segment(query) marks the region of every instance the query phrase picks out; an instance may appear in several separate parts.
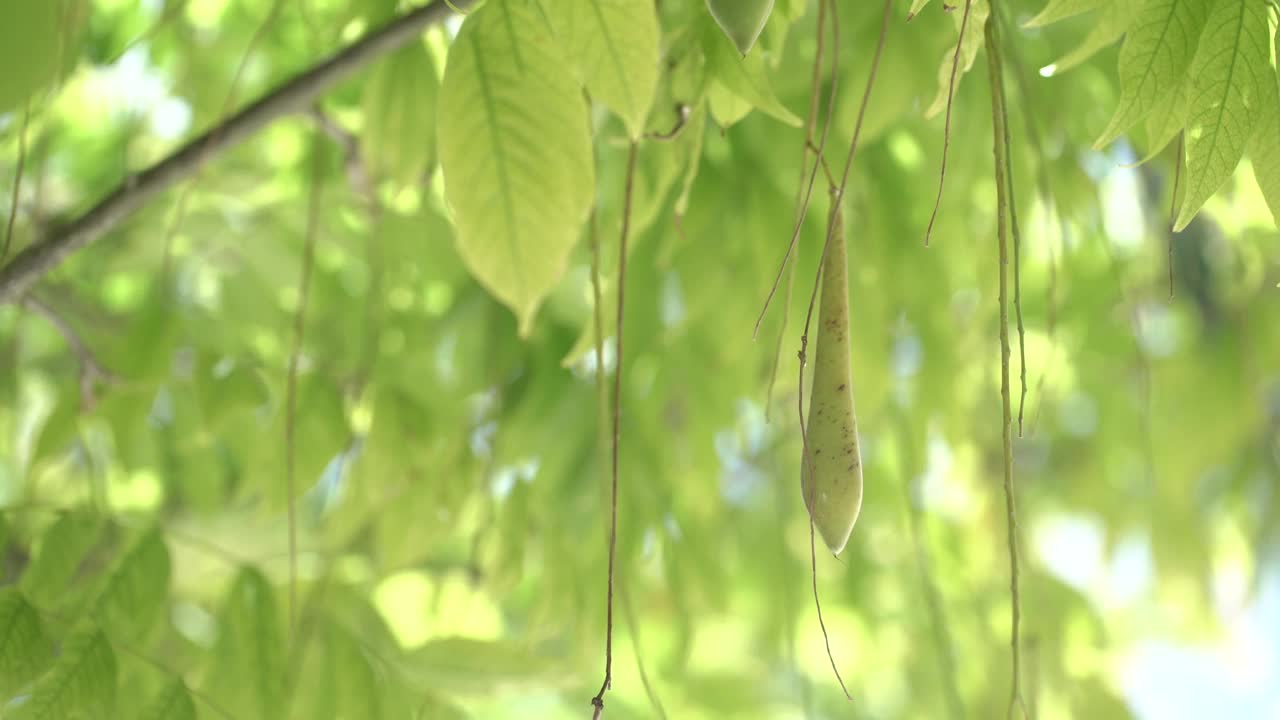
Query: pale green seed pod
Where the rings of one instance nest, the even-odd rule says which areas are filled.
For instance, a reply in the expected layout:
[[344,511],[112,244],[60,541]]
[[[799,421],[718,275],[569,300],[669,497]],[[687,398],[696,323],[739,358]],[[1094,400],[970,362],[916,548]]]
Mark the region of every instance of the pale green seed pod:
[[816,339],[812,355],[813,376],[806,429],[809,458],[802,458],[802,492],[816,528],[832,553],[839,554],[844,548],[860,512],[863,493],[863,479],[852,390],[847,260],[847,248],[841,209],[837,208],[831,220],[834,231],[822,271],[821,301]]
[[742,55],[746,55],[758,38],[766,24],[774,5],[774,0],[707,0],[707,6],[712,16],[724,32],[733,42]]

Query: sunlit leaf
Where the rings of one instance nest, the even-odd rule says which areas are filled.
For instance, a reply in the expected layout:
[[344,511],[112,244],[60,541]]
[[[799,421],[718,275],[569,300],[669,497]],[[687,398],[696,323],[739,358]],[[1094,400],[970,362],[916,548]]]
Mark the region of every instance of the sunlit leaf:
[[435,135],[429,123],[435,116],[439,82],[431,57],[421,43],[412,43],[375,65],[364,86],[363,103],[365,123],[361,133],[361,148],[373,174],[390,178],[403,185],[410,185],[421,180],[435,154]]
[[1048,66],[1053,68],[1055,73],[1061,73],[1080,65],[1103,49],[1112,45],[1122,37],[1131,25],[1138,11],[1142,6],[1142,2],[1114,2],[1107,5],[1097,16],[1088,33],[1078,46]]
[[1119,74],[1122,91],[1118,107],[1107,128],[1094,145],[1098,147],[1105,146],[1140,120],[1164,99],[1176,90],[1194,56],[1212,4],[1211,0],[1152,0],[1146,2],[1127,32],[1120,56]]
[[70,512],[61,515],[43,536],[31,566],[23,576],[21,583],[23,590],[35,605],[42,607],[53,607],[66,598],[64,593],[84,558],[99,536],[102,522],[96,517],[86,512]]
[[[1249,148],[1249,152],[1256,180],[1278,226],[1280,226],[1280,79],[1274,69],[1264,72],[1262,103],[1258,127]],[[1277,48],[1280,48],[1280,34],[1277,34]]]
[[138,637],[156,621],[165,605],[169,589],[170,561],[163,535],[157,528],[144,534],[133,547],[123,554],[109,576],[95,604],[99,620],[106,631],[123,639]]
[[1181,230],[1190,222],[1202,206],[1233,173],[1259,120],[1265,99],[1265,84],[1270,78],[1270,38],[1266,5],[1252,0],[1221,0],[1210,13],[1191,71],[1193,79],[1186,133],[1187,186],[1174,229]]
[[542,15],[529,0],[498,0],[485,4],[467,18],[451,50],[442,88],[438,127],[447,198],[456,215],[459,252],[479,281],[518,315],[521,334],[529,334],[536,309],[561,276],[592,201],[593,173],[586,108],[569,66]]
[[622,117],[632,137],[639,138],[654,97],[658,76],[660,34],[654,4],[645,0],[560,0],[549,4],[549,12],[563,44],[590,94]]
[[52,660],[52,643],[46,636],[37,610],[29,604],[16,587],[0,588],[0,698],[8,697],[10,693],[20,689],[40,674]]
[[61,653],[53,667],[37,681],[28,700],[21,706],[15,716],[27,720],[66,720],[70,718],[98,718],[105,720],[114,717],[112,710],[116,695],[117,665],[115,655],[105,635],[94,626],[85,626],[75,632],[64,642]]
[[281,716],[285,702],[284,681],[285,659],[282,628],[272,586],[258,570],[247,568],[240,571],[233,582],[219,614],[218,640],[203,691],[215,697],[231,712],[245,718],[272,718]]
[[175,678],[168,682],[156,696],[151,699],[140,717],[140,720],[194,720],[198,717],[195,705],[185,684],[181,679]]
[[1115,0],[1049,0],[1041,11],[1022,25],[1025,27],[1032,28],[1045,26],[1055,22],[1105,6]]
[[707,16],[704,25],[702,45],[706,54],[708,74],[721,88],[731,96],[724,98],[725,122],[735,122],[744,114],[741,103],[746,103],[788,125],[799,127],[803,122],[779,100],[772,86],[767,65],[760,53],[750,53],[744,57],[737,52],[732,43]]
[[963,77],[972,67],[976,59],[978,51],[983,47],[983,27],[991,11],[987,0],[973,0],[967,22],[958,8],[953,14],[958,33],[960,25],[964,24],[964,36],[958,42],[960,48],[958,68],[956,64],[956,44],[952,45],[943,56],[938,69],[938,89],[934,98],[923,115],[927,118],[935,117],[946,108],[951,82],[953,67],[955,71],[955,91],[959,92],[959,86]]

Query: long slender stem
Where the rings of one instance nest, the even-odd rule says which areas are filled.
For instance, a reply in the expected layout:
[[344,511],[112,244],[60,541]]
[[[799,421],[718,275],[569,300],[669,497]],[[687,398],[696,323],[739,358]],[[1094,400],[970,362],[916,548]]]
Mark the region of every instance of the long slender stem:
[[622,221],[619,246],[617,303],[616,312],[616,356],[613,392],[611,486],[610,522],[607,591],[606,652],[604,677],[600,690],[591,702],[595,709],[593,715],[597,718],[602,714],[604,706],[603,698],[611,683],[615,571],[616,555],[621,399],[623,356],[625,284],[628,241],[638,146],[634,140],[630,145],[627,164]]
[[1025,343],[1025,329],[1022,310],[1021,289],[1021,233],[1017,213],[1016,188],[1010,126],[1008,119],[1008,106],[1002,74],[999,88],[1001,107],[1004,114],[1003,131],[1004,159],[1008,197],[1009,220],[1013,243],[1013,252],[1014,304],[1018,336],[1020,379],[1020,393],[1017,418],[1019,438],[1023,436],[1024,408],[1028,388]]
[[[0,303],[15,302],[41,278],[78,250],[98,240],[152,198],[192,175],[204,159],[225,152],[280,117],[306,109],[318,97],[371,62],[417,38],[424,29],[449,17],[452,12],[445,0],[437,0],[390,22],[266,94],[217,126],[210,129],[146,170],[126,178],[119,186],[90,209],[68,224],[58,227],[19,253],[0,270]],[[466,8],[473,0],[459,0],[454,5]]]
[[953,58],[948,88],[948,94],[945,112],[944,140],[937,195],[925,235],[925,247],[929,246],[932,233],[939,211],[944,189],[951,132],[952,109],[955,87],[963,44],[971,11],[972,0],[966,0],[964,8],[955,51]]
[[1010,563],[1012,686],[1007,715],[1012,718],[1016,707],[1026,716],[1026,708],[1021,693],[1020,623],[1021,618],[1016,510],[1013,476],[1011,392],[1009,367],[1011,354],[1009,334],[1008,265],[1009,261],[1007,220],[1009,212],[1008,181],[1006,175],[1005,136],[1007,120],[1003,84],[1001,57],[996,18],[994,13],[986,22],[985,35],[992,98],[993,146],[997,196],[997,226],[999,265],[999,316],[1001,355],[1002,440],[1003,444],[1003,486],[1006,509],[1008,554]]
[[295,313],[293,339],[287,370],[285,427],[286,439],[286,483],[289,560],[289,601],[288,614],[290,633],[296,629],[297,613],[297,574],[296,443],[297,381],[298,369],[305,333],[305,324],[318,230],[323,184],[323,156],[319,132],[315,135],[312,150],[312,172],[310,180],[310,194],[300,275],[298,303]]

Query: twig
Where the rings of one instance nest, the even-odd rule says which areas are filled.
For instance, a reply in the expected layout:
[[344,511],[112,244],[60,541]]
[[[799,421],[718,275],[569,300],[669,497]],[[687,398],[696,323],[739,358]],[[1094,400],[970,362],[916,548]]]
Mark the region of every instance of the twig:
[[666,720],[667,714],[651,682],[646,669],[638,629],[638,625],[631,602],[627,584],[623,583],[618,586],[624,612],[632,638],[632,643],[634,658],[636,662],[642,685],[659,720]]
[[[818,170],[816,162],[810,173],[804,196],[797,214],[790,240],[774,281],[755,324],[753,332],[753,340],[758,336],[761,325],[773,298],[777,291],[784,271],[797,244],[807,212]],[[831,89],[818,146],[815,152],[817,158],[822,159],[829,132],[839,85],[839,50],[840,46],[839,25],[836,2],[832,2],[830,6],[832,35],[832,58],[830,85]],[[860,129],[862,116],[860,112],[858,123]],[[854,143],[856,148],[856,133]]]
[[599,718],[604,708],[603,698],[611,683],[613,620],[613,601],[615,578],[620,432],[621,396],[623,357],[625,282],[628,240],[638,145],[633,141],[629,149],[626,174],[622,222],[619,245],[617,304],[616,313],[616,359],[613,386],[613,398],[611,498],[607,593],[606,652],[604,678],[600,689],[591,702],[595,709],[592,717]]
[[1002,73],[999,89],[1001,97],[1001,107],[1004,114],[1004,148],[1009,217],[1013,243],[1014,304],[1018,337],[1020,369],[1020,394],[1017,419],[1018,425],[1018,436],[1023,437],[1024,406],[1028,388],[1025,345],[1025,330],[1022,310],[1021,291],[1021,235],[1017,212],[1016,184],[1013,172],[1014,167],[1010,128],[1008,120],[1008,109],[1007,98]]
[[955,86],[963,43],[971,10],[972,0],[966,0],[951,69],[945,114],[944,135],[944,143],[942,155],[937,198],[926,230],[925,247],[929,246],[932,232],[940,207],[945,180],[949,148],[953,105]]
[[[801,217],[805,178],[809,171],[808,162],[819,103],[821,88],[821,71],[825,48],[825,29],[828,4],[825,0],[820,0],[816,29],[816,47],[813,65],[809,108],[805,124],[805,136],[802,148],[800,172],[795,199],[795,222],[801,222]],[[770,422],[773,394],[781,358],[781,351],[789,323],[791,312],[792,289],[794,284],[795,263],[789,263],[787,268],[784,313],[776,344],[766,392],[765,411],[764,415],[766,423]],[[835,96],[834,86],[829,102],[834,103]],[[838,64],[838,48],[836,54],[837,59],[832,65]],[[822,159],[819,153],[815,163]]]
[[306,313],[313,269],[323,187],[323,156],[318,134],[312,146],[312,174],[310,180],[310,194],[299,285],[299,297],[294,319],[294,331],[287,372],[285,429],[286,459],[286,483],[289,560],[289,597],[288,616],[291,635],[296,630],[297,612],[297,528],[296,495],[296,427],[298,367],[304,339]]
[[1012,678],[1012,686],[1007,715],[1012,718],[1016,706],[1027,713],[1020,686],[1020,623],[1021,619],[1016,511],[1013,477],[1011,390],[1009,372],[1010,354],[1008,311],[1008,236],[1007,217],[1009,212],[1008,181],[1006,175],[1005,138],[1007,119],[1004,96],[1000,48],[997,31],[997,18],[994,14],[986,21],[985,34],[992,99],[993,146],[997,196],[997,228],[999,256],[999,308],[1001,360],[1002,433],[1004,478],[1003,483],[1007,520],[1007,538],[1010,567]]
[[[414,40],[424,29],[445,19],[451,12],[444,0],[436,0],[388,23],[273,90],[149,168],[128,178],[92,208],[71,222],[54,230],[22,251],[0,270],[0,303],[16,301],[40,279],[76,251],[98,240],[152,198],[193,174],[203,158],[224,152],[252,135],[277,118],[305,109],[318,97],[374,60]],[[469,6],[471,0],[462,0],[458,5]]]
[[650,132],[645,134],[645,138],[664,142],[673,140],[678,136],[685,126],[691,114],[691,110],[690,106],[679,101],[675,106],[677,117],[676,121],[670,130],[663,132]]
[[16,221],[27,152],[26,141],[30,117],[30,100],[24,107],[21,124],[18,134],[18,154],[16,162],[9,217],[7,218],[6,229],[3,246],[0,250],[0,262],[6,259],[11,248]]
[[77,358],[79,366],[79,379],[82,409],[86,411],[91,410],[96,404],[96,383],[113,384],[118,382],[118,377],[99,362],[94,354],[71,325],[53,308],[31,294],[22,299],[22,306],[43,318],[53,326],[63,338],[68,347]]

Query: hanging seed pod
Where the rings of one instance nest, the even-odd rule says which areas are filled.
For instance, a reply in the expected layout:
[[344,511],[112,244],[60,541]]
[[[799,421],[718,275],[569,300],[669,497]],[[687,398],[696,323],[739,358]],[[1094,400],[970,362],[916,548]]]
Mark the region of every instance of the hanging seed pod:
[[723,31],[734,43],[741,54],[746,55],[755,43],[762,31],[774,6],[774,0],[707,0],[707,6],[712,16]]
[[806,426],[808,458],[802,458],[802,490],[806,505],[823,540],[834,554],[839,554],[845,546],[859,514],[863,496],[863,479],[851,383],[851,350],[847,272],[847,249],[841,209],[837,205],[831,214],[832,234],[822,272],[821,300],[818,329],[813,356],[813,380]]

